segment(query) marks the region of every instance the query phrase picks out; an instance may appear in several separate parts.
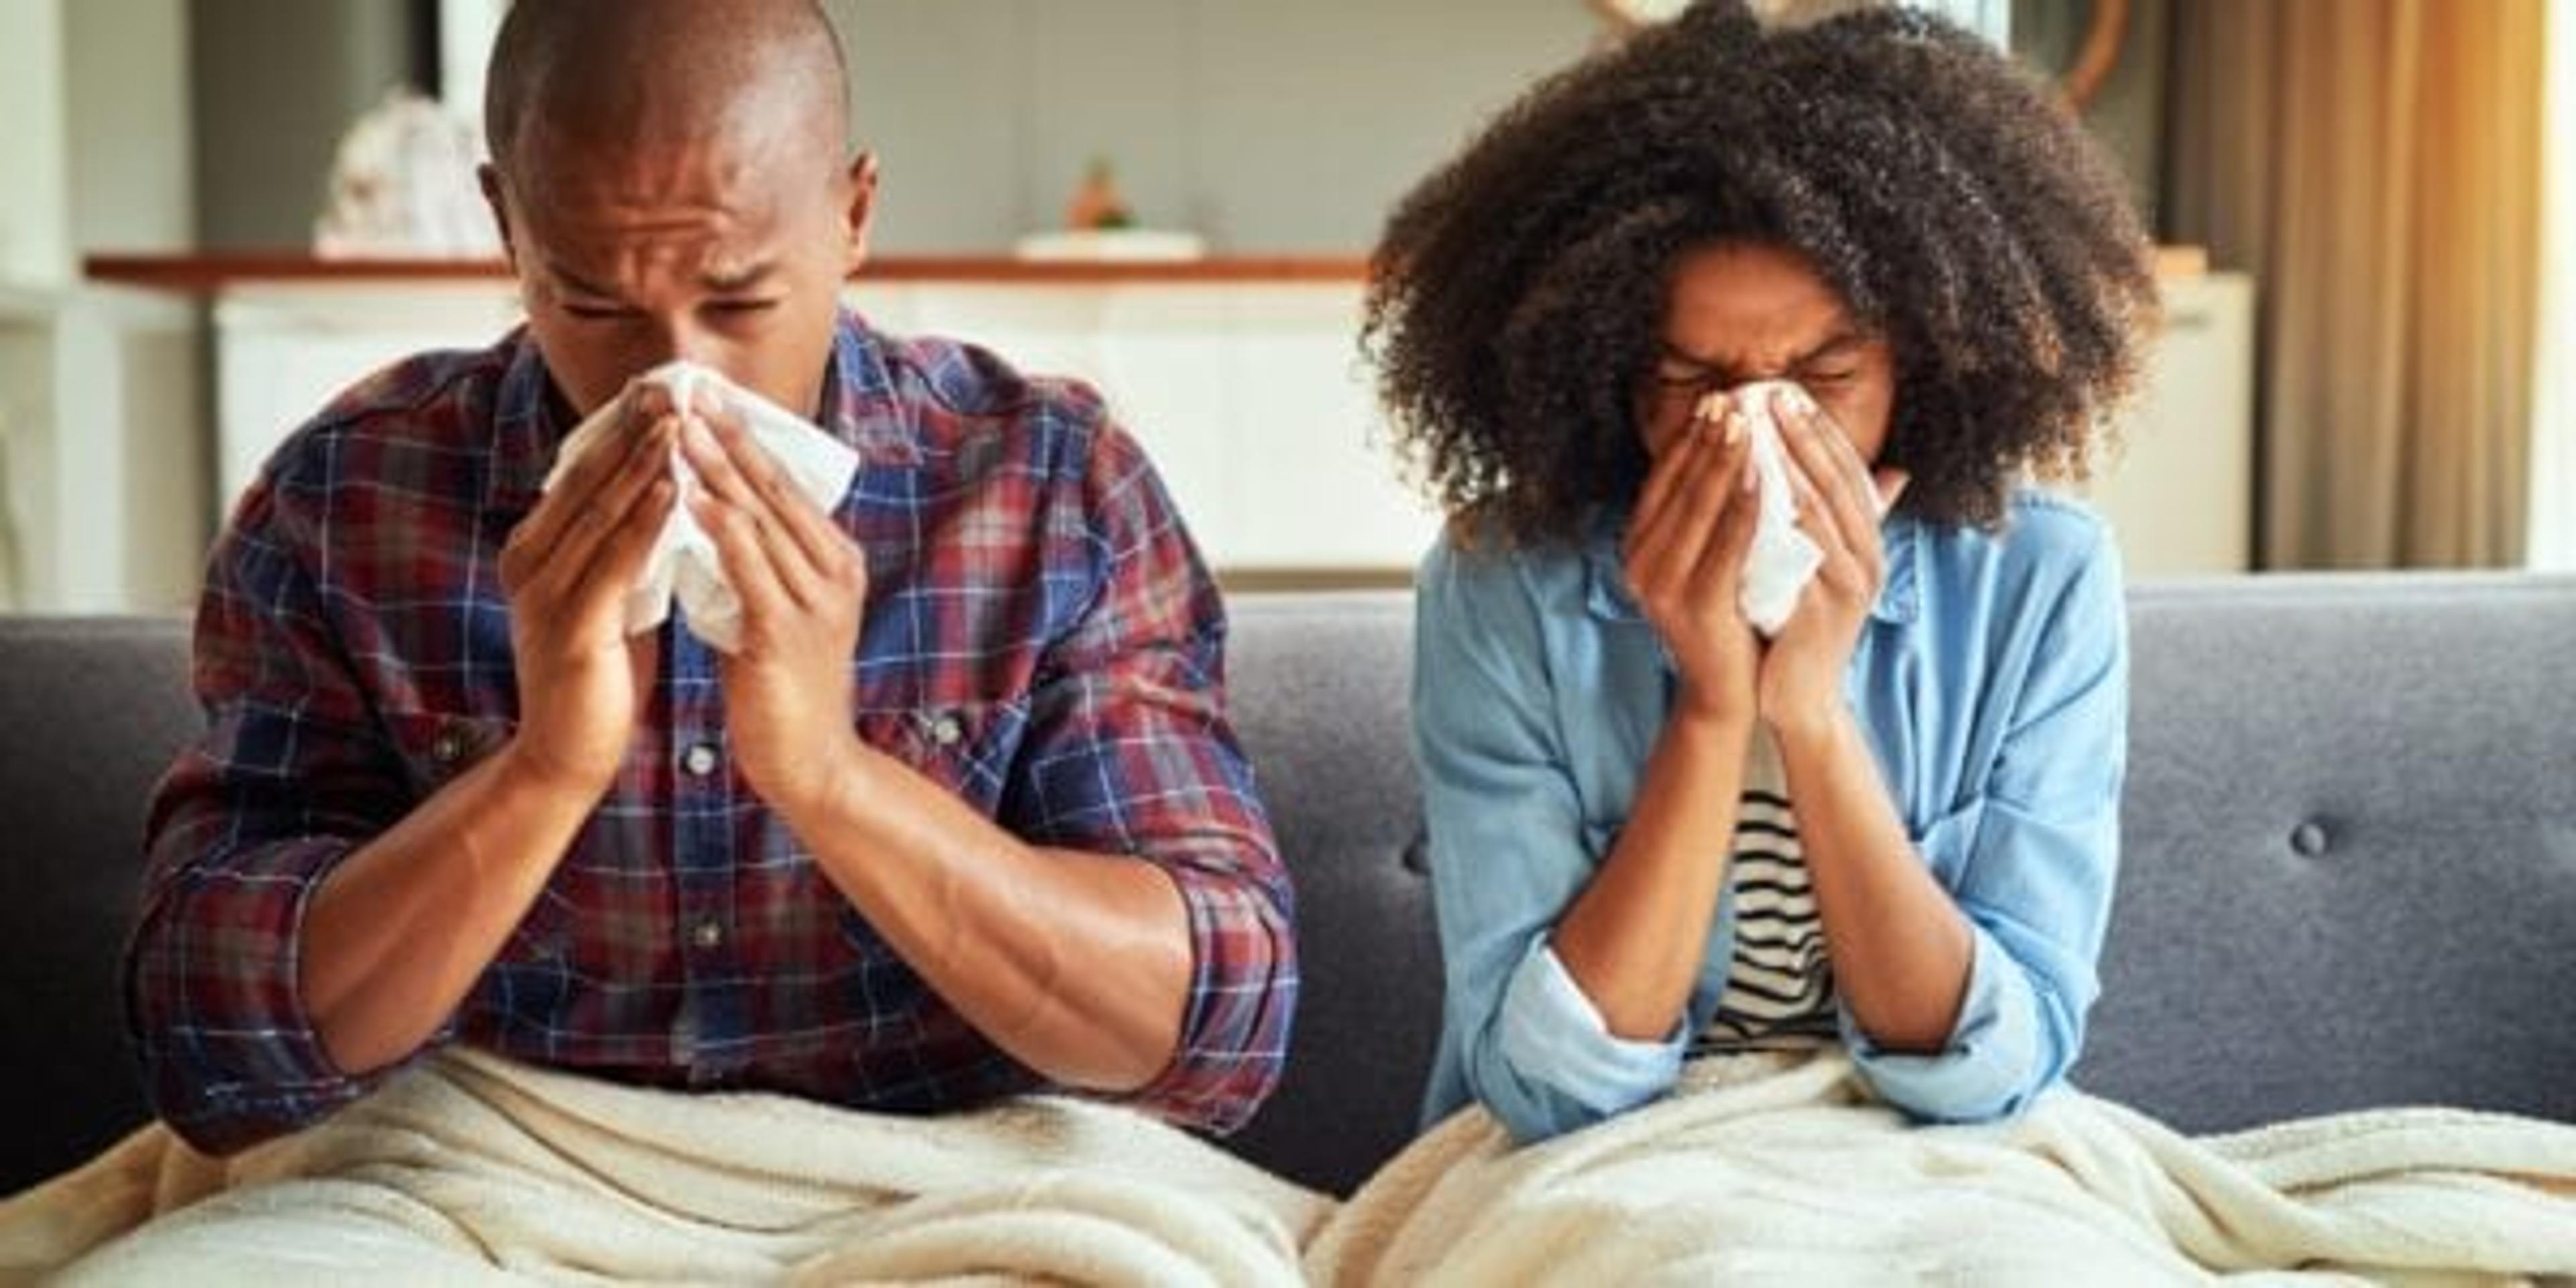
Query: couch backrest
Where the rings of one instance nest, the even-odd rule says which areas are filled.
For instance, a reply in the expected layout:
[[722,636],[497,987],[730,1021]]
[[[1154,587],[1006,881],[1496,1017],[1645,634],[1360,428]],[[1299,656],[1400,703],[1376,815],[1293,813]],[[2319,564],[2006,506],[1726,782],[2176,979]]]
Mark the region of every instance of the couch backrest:
[[2132,595],[2132,740],[2123,865],[2081,1086],[2146,1108],[2185,1130],[2229,1130],[2280,1117],[2429,1101],[2576,1120],[2576,579],[2503,576],[2376,576],[2272,578],[2143,589]]
[[1233,713],[1298,891],[1301,994],[1287,1070],[1271,1102],[1233,1143],[1244,1154],[1303,1183],[1346,1192],[1414,1135],[1438,1024],[1441,972],[1434,931],[1420,801],[1408,733],[1412,616],[1410,595],[1389,593],[1247,595],[1233,598],[1229,678]]
[[[2576,641],[2576,580],[2404,576],[2248,579],[2135,592],[2132,746],[2122,877],[2081,1084],[2197,1131],[2366,1105],[2435,1101],[2576,1119],[2576,718],[2565,653]],[[1235,1147],[1298,1180],[1345,1190],[1410,1136],[1437,1018],[1439,979],[1405,718],[1411,603],[1402,593],[1240,595],[1230,662],[1236,718],[1299,885],[1304,995],[1285,1084]],[[170,621],[0,622],[0,723],[20,740],[0,761],[0,834],[7,849],[0,1049],[9,1104],[48,1108],[9,1116],[0,1193],[77,1161],[141,1117],[120,1043],[114,965],[130,906],[144,792],[196,721],[183,689],[185,635]]]
[[[2376,1104],[2443,1103],[2576,1119],[2576,580],[2502,576],[2255,577],[2133,591],[2131,764],[2124,804],[2123,866],[2080,1085],[2199,1132]],[[1402,702],[1409,676],[1410,598],[1393,594],[1235,598],[1237,723],[1256,759],[1301,890],[1306,992],[1286,1085],[1243,1142],[1256,1157],[1308,1182],[1345,1189],[1406,1137],[1437,1012],[1437,965]]]
[[188,643],[184,623],[171,619],[44,619],[0,617],[0,726],[12,739],[0,753],[0,907],[0,1082],[0,1102],[10,1107],[0,1126],[0,1194],[85,1159],[148,1116],[123,1038],[118,963],[135,904],[144,814],[151,786],[201,724],[187,690]]

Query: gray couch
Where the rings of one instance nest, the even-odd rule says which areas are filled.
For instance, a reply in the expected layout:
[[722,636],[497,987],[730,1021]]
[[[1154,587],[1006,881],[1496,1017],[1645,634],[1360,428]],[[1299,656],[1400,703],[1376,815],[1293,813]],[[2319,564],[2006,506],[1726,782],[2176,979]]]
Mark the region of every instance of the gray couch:
[[[2247,579],[2134,594],[2134,718],[2124,866],[2083,1085],[2198,1131],[2368,1105],[2437,1101],[2576,1120],[2576,667],[2576,581],[2489,577]],[[1232,665],[1238,719],[1299,885],[1306,987],[1287,1082],[1236,1147],[1297,1180],[1345,1190],[1408,1138],[1433,1035],[1439,980],[1405,725],[1411,608],[1402,594],[1239,596]],[[143,1118],[120,1037],[115,965],[132,895],[141,812],[149,784],[196,722],[185,693],[185,630],[170,620],[0,621],[0,847],[0,972],[0,1066],[8,1083],[0,1194],[79,1161]]]

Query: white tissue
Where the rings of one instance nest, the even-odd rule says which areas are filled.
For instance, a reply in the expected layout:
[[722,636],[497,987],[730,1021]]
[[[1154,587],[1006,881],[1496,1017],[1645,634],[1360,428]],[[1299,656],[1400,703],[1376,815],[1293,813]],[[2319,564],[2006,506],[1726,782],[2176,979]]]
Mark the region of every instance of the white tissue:
[[[712,389],[721,405],[741,419],[752,441],[768,453],[794,488],[827,511],[839,506],[860,463],[856,451],[810,422],[737,385],[712,368],[680,360],[638,375],[619,396],[592,414],[567,439],[544,485],[549,491],[576,460],[620,434],[629,402],[648,384],[667,388],[676,407],[688,409],[698,388]],[[741,602],[726,575],[714,541],[697,522],[687,502],[701,484],[676,446],[668,461],[679,495],[640,575],[624,599],[624,623],[630,635],[657,628],[669,617],[675,597],[685,610],[687,627],[707,644],[730,655],[740,646]]]
[[[1722,395],[1745,420],[1750,436],[1750,468],[1754,471],[1761,504],[1740,584],[1739,607],[1745,618],[1766,638],[1776,634],[1791,616],[1803,590],[1822,564],[1822,549],[1796,526],[1797,507],[1788,472],[1789,463],[1772,410],[1772,398],[1781,395],[1797,406],[1814,406],[1803,389],[1789,381],[1764,381],[1744,385]],[[1698,408],[1701,419],[1708,419],[1721,395],[1712,395]]]

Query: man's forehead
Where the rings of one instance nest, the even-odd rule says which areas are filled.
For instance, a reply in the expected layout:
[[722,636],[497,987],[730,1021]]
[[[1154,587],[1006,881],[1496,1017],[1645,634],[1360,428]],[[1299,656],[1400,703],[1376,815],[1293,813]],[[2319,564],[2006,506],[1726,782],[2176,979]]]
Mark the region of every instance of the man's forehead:
[[537,160],[522,151],[538,135],[579,136],[582,142],[619,139],[696,140],[720,132],[743,133],[813,151],[805,135],[830,133],[834,152],[846,138],[846,68],[828,19],[813,0],[661,0],[553,0],[513,7],[495,42],[488,84],[487,114],[493,155],[506,169]]
[[753,205],[786,200],[827,170],[819,170],[811,150],[786,146],[783,140],[754,131],[730,130],[658,137],[643,133],[577,135],[549,130],[532,132],[510,177],[521,195],[552,205],[597,208],[666,205]]
[[560,171],[540,171],[510,183],[514,204],[540,240],[572,239],[593,242],[704,243],[699,254],[734,272],[762,256],[756,245],[803,214],[818,218],[838,209],[829,190],[783,180],[773,171],[721,159],[653,156],[627,164],[592,159]]
[[549,277],[576,293],[611,296],[623,293],[621,286],[641,278],[678,279],[715,291],[737,291],[760,287],[785,269],[783,258],[770,240],[727,240],[645,232],[556,239],[545,246],[541,261]]

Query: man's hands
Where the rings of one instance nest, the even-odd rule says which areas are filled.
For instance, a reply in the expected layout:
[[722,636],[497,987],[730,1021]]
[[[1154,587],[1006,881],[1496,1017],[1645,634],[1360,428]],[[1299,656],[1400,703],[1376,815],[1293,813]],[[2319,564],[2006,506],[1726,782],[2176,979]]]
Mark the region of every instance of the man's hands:
[[509,752],[530,777],[591,800],[605,793],[621,763],[659,662],[655,636],[625,634],[622,607],[678,497],[669,469],[672,451],[682,452],[703,485],[687,501],[715,544],[743,608],[740,650],[721,665],[729,729],[738,766],[755,793],[785,810],[828,789],[839,752],[856,738],[849,717],[850,669],[867,585],[864,560],[857,547],[790,483],[733,416],[707,395],[684,416],[660,386],[639,390],[618,443],[594,451],[573,465],[506,542],[500,572],[509,601],[522,707],[520,726]]
[[792,484],[731,414],[703,401],[686,420],[681,440],[685,456],[704,486],[689,500],[697,519],[716,543],[728,578],[743,605],[740,647],[721,667],[728,728],[737,765],[753,792],[792,817],[827,798],[857,740],[850,716],[851,659],[860,633],[867,582],[864,556],[848,536]]
[[656,637],[626,635],[622,599],[640,573],[677,497],[667,466],[680,426],[664,391],[649,388],[629,406],[629,424],[617,443],[593,451],[575,463],[510,536],[500,556],[500,574],[508,600],[521,708],[520,725],[506,752],[528,777],[591,802],[606,792],[620,764],[650,689],[658,658]]

